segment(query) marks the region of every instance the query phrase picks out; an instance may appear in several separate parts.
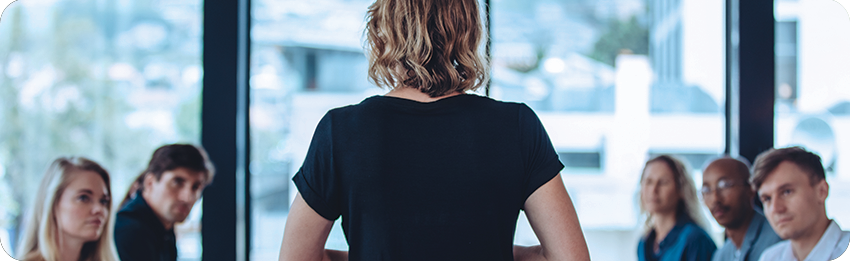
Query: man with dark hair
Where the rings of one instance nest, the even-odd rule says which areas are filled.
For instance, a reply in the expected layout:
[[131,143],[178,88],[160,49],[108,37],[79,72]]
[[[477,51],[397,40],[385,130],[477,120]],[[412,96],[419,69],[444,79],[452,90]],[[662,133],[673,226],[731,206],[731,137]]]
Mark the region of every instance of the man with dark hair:
[[836,259],[844,253],[850,243],[850,231],[842,231],[838,224],[826,216],[825,202],[829,192],[829,186],[826,181],[823,167],[819,156],[800,147],[772,149],[759,155],[756,160],[751,181],[753,187],[764,206],[764,212],[769,222],[778,235],[785,240],[765,250],[760,261],[788,260],[823,261]]
[[749,183],[750,172],[747,164],[740,160],[727,157],[713,160],[703,171],[703,183],[701,191],[704,202],[717,222],[725,228],[726,242],[713,256],[713,261],[757,261],[764,250],[781,240],[768,223],[763,214],[757,212],[753,205],[754,193]]
[[115,241],[119,256],[122,261],[173,261],[177,259],[177,251],[174,230],[175,223],[184,221],[188,216],[194,204],[200,197],[204,187],[212,181],[214,170],[205,153],[201,148],[184,144],[174,144],[160,147],[154,153],[146,170],[139,176],[131,187],[116,218],[115,232]]

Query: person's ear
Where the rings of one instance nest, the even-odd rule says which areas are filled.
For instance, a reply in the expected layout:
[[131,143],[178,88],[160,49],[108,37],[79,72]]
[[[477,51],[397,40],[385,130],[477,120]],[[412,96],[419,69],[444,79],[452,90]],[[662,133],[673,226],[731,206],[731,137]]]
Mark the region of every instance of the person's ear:
[[146,173],[144,178],[143,181],[143,193],[145,189],[146,190],[147,190],[152,187],[156,180],[156,179],[152,173]]
[[819,203],[824,204],[829,192],[829,186],[825,179],[821,180],[815,184],[815,189]]

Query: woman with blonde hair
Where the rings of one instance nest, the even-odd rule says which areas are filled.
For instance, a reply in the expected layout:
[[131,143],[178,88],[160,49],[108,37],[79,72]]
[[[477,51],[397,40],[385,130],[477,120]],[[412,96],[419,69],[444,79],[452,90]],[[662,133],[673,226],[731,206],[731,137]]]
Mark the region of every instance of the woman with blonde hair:
[[53,162],[46,172],[39,187],[18,252],[19,258],[23,261],[117,261],[113,244],[110,221],[111,199],[110,180],[108,172],[97,163],[82,157],[60,157]]
[[[368,9],[366,34],[369,57],[369,76],[376,84],[391,89],[387,94],[369,97],[358,104],[330,110],[318,124],[304,162],[293,179],[298,190],[287,219],[279,260],[589,260],[589,253],[573,206],[559,173],[563,165],[538,117],[526,104],[499,101],[469,93],[488,82],[488,64],[479,51],[484,35],[477,0],[377,0]],[[540,242],[536,247],[513,246],[518,214],[525,213]],[[340,216],[350,252],[325,250],[324,246],[334,221]]]
[[645,261],[711,260],[717,247],[705,230],[706,223],[701,211],[697,197],[695,185],[684,162],[669,155],[661,155],[647,161],[640,179],[640,204],[641,210],[646,216],[646,234],[640,241],[638,248],[638,260]]

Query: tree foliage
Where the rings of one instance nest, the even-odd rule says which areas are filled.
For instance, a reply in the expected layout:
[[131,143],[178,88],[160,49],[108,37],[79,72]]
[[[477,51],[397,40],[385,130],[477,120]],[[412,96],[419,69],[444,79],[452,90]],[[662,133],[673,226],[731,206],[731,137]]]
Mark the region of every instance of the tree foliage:
[[648,54],[649,34],[646,25],[640,23],[636,16],[633,16],[625,21],[616,19],[612,19],[607,27],[607,31],[604,32],[595,43],[592,51],[588,56],[594,59],[606,63],[614,67],[616,56],[621,53]]

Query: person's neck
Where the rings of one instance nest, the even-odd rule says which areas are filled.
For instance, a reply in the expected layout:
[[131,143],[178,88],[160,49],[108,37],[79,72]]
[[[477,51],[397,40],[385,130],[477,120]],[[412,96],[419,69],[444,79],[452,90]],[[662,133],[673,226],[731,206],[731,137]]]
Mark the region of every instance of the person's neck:
[[62,234],[61,238],[59,242],[59,252],[58,261],[79,261],[81,252],[83,246],[85,242],[83,240],[75,238]]
[[725,232],[727,237],[732,240],[733,244],[735,245],[737,249],[740,249],[743,243],[745,237],[750,225],[751,225],[754,214],[754,210],[750,210],[745,212],[742,223],[738,226],[733,228],[727,227]]
[[437,97],[433,97],[415,88],[409,87],[401,87],[390,90],[385,96],[395,97],[400,98],[412,100],[420,102],[431,102],[450,97],[462,94],[461,92],[455,92],[441,96]]
[[828,228],[831,222],[829,219],[824,216],[824,217],[819,220],[813,228],[808,230],[809,232],[798,238],[790,240],[794,256],[799,260],[805,260],[812,250],[816,245]]
[[174,225],[174,223],[170,223],[168,220],[161,218],[157,213],[157,217],[159,221],[163,224],[163,226],[165,229],[167,231],[172,229]]
[[676,225],[677,217],[674,210],[673,212],[663,213],[657,213],[653,215],[653,225],[656,235],[655,241],[659,243],[663,240]]
[[149,202],[147,194],[143,193],[142,192],[142,197],[145,201],[145,202],[151,210],[156,218],[158,219],[165,229],[167,231],[173,228],[174,224],[174,223],[162,217],[162,215],[147,202]]

